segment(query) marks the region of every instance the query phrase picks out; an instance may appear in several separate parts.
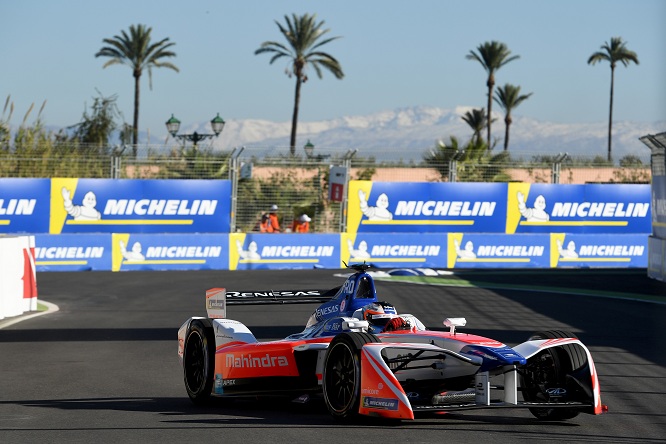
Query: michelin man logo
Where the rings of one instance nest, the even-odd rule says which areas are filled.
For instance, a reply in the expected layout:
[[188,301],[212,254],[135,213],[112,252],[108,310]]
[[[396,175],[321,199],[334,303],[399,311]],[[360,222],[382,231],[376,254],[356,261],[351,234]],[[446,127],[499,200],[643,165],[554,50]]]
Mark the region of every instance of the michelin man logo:
[[101,214],[95,207],[97,202],[95,194],[91,191],[86,193],[82,201],[82,205],[73,205],[71,198],[71,194],[69,190],[64,187],[61,190],[64,202],[64,207],[67,213],[76,220],[101,220]]
[[385,221],[392,220],[393,216],[391,212],[387,210],[389,206],[388,196],[384,193],[380,194],[376,201],[375,206],[369,206],[365,194],[363,190],[359,190],[360,209],[365,216],[370,220],[376,220]]
[[128,251],[126,248],[125,244],[122,240],[118,242],[121,253],[123,257],[126,261],[131,261],[135,262],[140,261],[144,261],[145,257],[142,253],[142,247],[139,242],[135,242],[132,247],[132,249]]
[[525,204],[525,198],[523,192],[518,192],[517,195],[519,210],[520,214],[525,217],[528,222],[544,222],[549,221],[549,214],[545,212],[546,205],[547,204],[543,195],[538,195],[534,202],[534,208],[527,208]]
[[352,241],[348,239],[347,241],[350,253],[350,259],[367,259],[371,257],[368,251],[368,246],[366,241],[362,241],[358,244],[358,248],[355,250]]
[[236,240],[236,244],[238,253],[242,260],[255,260],[262,259],[258,251],[258,246],[255,241],[251,241],[248,246],[248,250],[244,250],[240,240]]
[[472,241],[466,241],[464,249],[461,249],[459,241],[456,238],[454,241],[454,247],[457,255],[459,259],[476,259],[476,255],[474,252],[474,247]]
[[575,250],[575,245],[574,241],[569,241],[565,250],[563,247],[562,243],[558,238],[557,243],[557,247],[561,258],[566,259],[574,259],[579,257],[577,252]]

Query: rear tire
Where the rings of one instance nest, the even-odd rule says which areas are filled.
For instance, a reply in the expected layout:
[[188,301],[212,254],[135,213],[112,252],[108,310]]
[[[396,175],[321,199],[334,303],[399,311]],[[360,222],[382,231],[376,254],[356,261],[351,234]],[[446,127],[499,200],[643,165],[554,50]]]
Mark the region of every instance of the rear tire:
[[361,369],[361,362],[360,355],[363,345],[374,342],[381,342],[375,335],[363,332],[344,332],[335,337],[328,348],[324,364],[323,381],[323,391],[325,403],[332,416],[337,419],[350,419],[358,416],[360,401]]
[[[571,344],[545,349],[529,359],[521,374],[521,383],[523,398],[528,402],[555,402],[566,401],[566,397],[553,399],[549,391],[567,387],[567,376],[587,363],[587,358],[581,348]],[[579,410],[563,408],[529,408],[530,412],[538,419],[551,421],[571,419],[579,414]],[[528,340],[566,338],[578,338],[573,334],[567,331],[555,330],[534,333]]]
[[186,336],[183,357],[184,377],[185,387],[190,398],[195,404],[200,405],[206,404],[210,400],[213,384],[215,353],[215,342],[213,329],[209,319],[195,319],[192,322]]

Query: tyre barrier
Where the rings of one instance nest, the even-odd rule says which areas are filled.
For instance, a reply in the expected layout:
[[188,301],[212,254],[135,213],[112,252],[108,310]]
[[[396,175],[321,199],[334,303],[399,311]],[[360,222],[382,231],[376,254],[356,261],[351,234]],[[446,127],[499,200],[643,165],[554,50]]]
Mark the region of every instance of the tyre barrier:
[[37,311],[37,292],[35,258],[35,236],[0,236],[0,320],[9,317],[17,316],[29,311]]

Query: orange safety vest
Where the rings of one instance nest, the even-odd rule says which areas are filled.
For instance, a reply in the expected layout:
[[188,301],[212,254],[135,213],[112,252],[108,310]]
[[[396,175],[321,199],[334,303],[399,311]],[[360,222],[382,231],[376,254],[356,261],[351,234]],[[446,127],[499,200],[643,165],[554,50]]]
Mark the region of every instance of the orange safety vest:
[[292,231],[296,233],[308,233],[309,231],[309,222],[302,222],[296,219],[293,223],[292,227]]

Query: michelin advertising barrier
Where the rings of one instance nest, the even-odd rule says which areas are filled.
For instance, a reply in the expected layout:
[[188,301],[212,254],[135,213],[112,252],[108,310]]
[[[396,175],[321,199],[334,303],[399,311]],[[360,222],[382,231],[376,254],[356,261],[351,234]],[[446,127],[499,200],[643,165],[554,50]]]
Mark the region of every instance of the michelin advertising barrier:
[[49,229],[50,195],[50,179],[0,178],[0,233],[47,233]]
[[581,233],[651,233],[650,186],[631,184],[574,185],[509,183],[410,183],[351,181],[349,189],[347,233],[369,233],[373,232],[390,233],[458,232],[481,233],[543,233],[558,232]]
[[51,179],[51,193],[50,234],[106,232],[145,233],[161,233],[230,232],[230,214],[231,187],[230,182],[225,180],[169,180]]
[[[38,271],[109,270],[165,270],[291,268],[339,268],[345,263],[365,260],[381,267],[438,267],[442,268],[497,267],[586,267],[590,266],[647,267],[647,247],[650,230],[665,226],[666,215],[651,213],[650,185],[568,185],[505,183],[395,183],[351,181],[348,191],[348,231],[341,234],[282,234],[230,233],[230,181],[213,180],[4,179],[0,179],[0,232],[28,232],[36,234],[35,264]],[[654,201],[663,206],[666,197],[658,194]]]
[[140,234],[118,233],[36,235],[35,262],[37,271],[121,271],[144,270],[199,270],[208,269],[221,270],[228,269],[228,243],[229,235],[225,233],[200,233],[195,236],[183,234]]
[[52,234],[75,233],[228,233],[230,229],[231,182],[227,180],[172,180],[90,179],[5,179],[0,179],[0,233],[48,233]]
[[314,234],[202,233],[195,236],[178,234],[103,234],[36,235],[35,261],[36,271],[80,271],[193,270],[207,269],[220,270],[343,268],[344,264],[366,262],[382,268],[521,268],[648,267],[647,235],[638,234],[627,235],[556,233],[528,234],[426,233],[418,235],[397,233],[390,236],[378,233],[338,234]]

